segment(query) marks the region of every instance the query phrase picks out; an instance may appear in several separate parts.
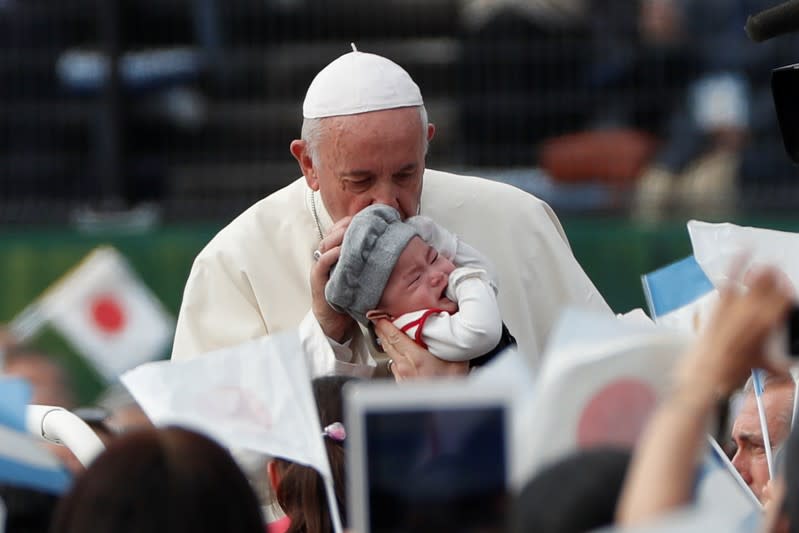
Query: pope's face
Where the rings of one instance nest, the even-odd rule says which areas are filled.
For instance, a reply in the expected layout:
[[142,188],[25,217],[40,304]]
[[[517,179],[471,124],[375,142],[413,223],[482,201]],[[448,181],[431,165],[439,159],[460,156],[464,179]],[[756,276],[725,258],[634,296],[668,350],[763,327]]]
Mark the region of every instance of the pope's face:
[[[399,211],[403,219],[417,214],[422,188],[422,179],[425,163],[425,142],[419,109],[411,107],[323,119],[324,126],[317,144],[316,158],[304,157],[302,148],[292,146],[292,151],[299,161],[310,188],[319,191],[333,221],[355,214],[367,206],[376,203],[390,205]],[[428,139],[432,138],[434,128],[430,124],[427,130]]]
[[[769,480],[768,464],[766,457],[764,441],[754,394],[750,392],[746,397],[741,410],[735,420],[732,431],[732,438],[738,448],[731,462],[758,498],[762,497],[763,488]],[[762,396],[772,450],[783,444],[789,435],[793,395],[793,386],[789,384],[776,384],[771,387],[767,386]]]

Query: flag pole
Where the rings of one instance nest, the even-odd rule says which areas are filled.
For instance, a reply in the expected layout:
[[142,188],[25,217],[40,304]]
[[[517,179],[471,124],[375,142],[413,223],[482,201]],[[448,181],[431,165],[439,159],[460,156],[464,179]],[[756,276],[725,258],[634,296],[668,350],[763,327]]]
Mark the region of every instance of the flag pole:
[[337,502],[335,495],[335,490],[332,479],[332,476],[322,475],[327,495],[328,505],[331,519],[335,533],[343,533],[343,528]]
[[765,451],[770,480],[775,478],[772,451],[765,412],[765,408],[763,403],[762,396],[764,390],[761,379],[761,371],[753,368],[752,372],[754,393],[759,416]]

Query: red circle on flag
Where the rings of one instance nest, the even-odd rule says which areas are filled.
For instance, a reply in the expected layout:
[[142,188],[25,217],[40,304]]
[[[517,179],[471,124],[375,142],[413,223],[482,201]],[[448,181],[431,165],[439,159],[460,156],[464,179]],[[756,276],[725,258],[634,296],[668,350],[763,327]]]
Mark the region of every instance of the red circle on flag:
[[657,402],[655,393],[651,386],[641,380],[629,378],[623,378],[610,383],[599,391],[586,403],[579,420],[577,430],[577,442],[580,449],[602,444],[630,446],[635,443],[649,416],[655,408]]
[[122,308],[114,297],[106,295],[95,298],[91,305],[91,312],[94,323],[101,330],[107,333],[116,333],[123,329],[125,322],[125,316]]

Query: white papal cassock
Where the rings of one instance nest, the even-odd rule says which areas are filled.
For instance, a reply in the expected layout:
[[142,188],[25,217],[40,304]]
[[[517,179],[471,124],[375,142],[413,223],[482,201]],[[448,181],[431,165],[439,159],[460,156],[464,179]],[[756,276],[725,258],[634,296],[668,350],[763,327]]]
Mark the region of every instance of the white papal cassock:
[[[362,335],[357,335],[349,349],[330,346],[312,315],[309,278],[313,251],[318,248],[320,227],[324,233],[333,224],[318,193],[313,193],[302,178],[253,205],[219,232],[197,256],[188,279],[178,320],[172,359],[186,358],[262,336],[299,327],[313,375],[332,373],[368,375],[375,364]],[[534,367],[538,367],[547,337],[561,311],[568,305],[612,313],[574,257],[558,219],[547,203],[506,184],[426,169],[420,213],[432,218],[487,255],[496,265],[499,281],[499,302],[503,319]]]

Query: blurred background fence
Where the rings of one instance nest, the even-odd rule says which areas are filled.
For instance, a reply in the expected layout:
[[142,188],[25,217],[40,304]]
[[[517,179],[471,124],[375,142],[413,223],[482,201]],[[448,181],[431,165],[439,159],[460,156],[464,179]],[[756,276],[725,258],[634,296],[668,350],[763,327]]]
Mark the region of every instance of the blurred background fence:
[[[224,220],[298,175],[287,145],[299,133],[301,100],[314,72],[356,43],[361,50],[384,54],[406,67],[422,88],[432,118],[439,130],[428,161],[432,167],[474,172],[511,182],[540,194],[564,212],[626,212],[635,180],[655,165],[676,175],[707,154],[720,150],[735,153],[737,196],[729,201],[738,211],[792,210],[799,200],[793,185],[794,171],[784,158],[768,91],[769,69],[799,59],[799,49],[791,38],[760,46],[749,43],[741,29],[746,14],[769,4],[768,0],[135,0],[0,0],[0,222],[22,224],[62,223],[86,216],[86,208],[105,210],[149,204],[163,221]],[[577,139],[561,136],[576,132],[595,134]]]

